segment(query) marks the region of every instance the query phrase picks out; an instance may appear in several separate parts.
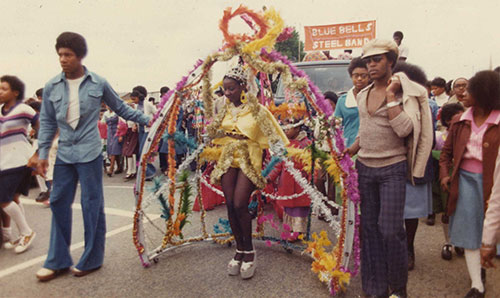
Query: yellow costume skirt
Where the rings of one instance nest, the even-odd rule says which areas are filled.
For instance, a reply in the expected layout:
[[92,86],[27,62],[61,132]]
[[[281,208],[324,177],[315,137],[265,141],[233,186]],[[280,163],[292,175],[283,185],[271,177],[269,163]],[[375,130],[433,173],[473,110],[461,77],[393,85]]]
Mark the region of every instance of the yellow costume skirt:
[[216,160],[217,164],[211,174],[211,184],[220,184],[221,176],[225,174],[230,167],[241,169],[245,175],[257,188],[261,189],[265,187],[266,181],[262,176],[262,150],[258,143],[247,139],[241,140],[229,137],[228,137],[213,140],[214,144],[219,145],[216,147],[207,147],[202,154],[201,157],[208,160]]

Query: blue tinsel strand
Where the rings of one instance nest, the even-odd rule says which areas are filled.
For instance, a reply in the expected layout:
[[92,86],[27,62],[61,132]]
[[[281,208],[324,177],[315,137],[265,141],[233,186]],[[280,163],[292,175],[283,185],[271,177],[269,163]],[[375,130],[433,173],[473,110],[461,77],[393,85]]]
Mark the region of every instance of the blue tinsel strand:
[[263,177],[267,177],[272,171],[278,163],[282,161],[282,159],[281,158],[277,156],[273,156],[271,159],[271,161],[267,164],[266,168],[262,171],[262,175]]

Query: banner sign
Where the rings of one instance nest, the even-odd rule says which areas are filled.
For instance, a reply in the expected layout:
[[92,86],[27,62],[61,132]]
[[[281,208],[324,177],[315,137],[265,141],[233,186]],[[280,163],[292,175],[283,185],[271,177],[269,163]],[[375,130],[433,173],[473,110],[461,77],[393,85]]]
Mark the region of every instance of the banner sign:
[[376,20],[360,22],[317,26],[305,26],[305,51],[317,51],[326,50],[345,49],[360,48],[370,40],[375,38],[376,34]]

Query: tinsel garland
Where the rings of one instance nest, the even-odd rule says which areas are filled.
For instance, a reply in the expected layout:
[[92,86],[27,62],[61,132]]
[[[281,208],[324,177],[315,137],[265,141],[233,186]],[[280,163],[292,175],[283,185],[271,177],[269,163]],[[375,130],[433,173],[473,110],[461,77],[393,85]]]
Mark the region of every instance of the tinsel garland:
[[334,159],[331,155],[318,149],[315,146],[313,151],[310,146],[303,149],[291,147],[287,147],[288,156],[292,157],[298,161],[303,164],[303,170],[308,173],[312,172],[311,171],[311,154],[315,154],[314,158],[316,162],[315,168],[323,168],[334,180],[337,185],[340,181],[341,172]]
[[247,140],[236,140],[233,142],[228,144],[223,147],[221,155],[214,169],[211,174],[211,184],[220,184],[220,180],[223,174],[226,173],[229,168],[235,159],[238,164],[240,168],[248,179],[258,188],[264,188],[266,183],[264,179],[255,169],[250,162],[250,158],[248,148]]
[[[268,91],[271,97],[272,97],[272,90],[270,90],[271,83],[270,82],[268,76],[264,73],[260,72],[259,75],[260,96],[261,98],[260,103],[266,106],[267,106],[269,102],[272,102],[272,98],[269,98],[266,94],[266,91]],[[267,90],[266,87],[266,86],[268,86]]]
[[[171,217],[166,221],[166,227],[167,233],[164,235],[161,248],[165,248],[170,241],[173,235],[177,235],[181,232],[179,231],[180,223],[180,218],[184,216],[178,213],[176,219],[173,221],[175,197],[174,198],[176,187],[174,182],[169,185],[169,189],[168,198]],[[173,134],[176,129],[176,125],[179,112],[180,102],[180,98],[176,92],[173,103],[167,116],[168,122],[167,120],[168,125],[167,130],[169,134]],[[171,181],[175,181],[176,168],[175,153],[175,141],[171,138],[168,142],[168,152],[167,156],[168,164],[167,176]]]
[[306,195],[306,191],[302,191],[301,193],[295,193],[291,195],[283,196],[278,196],[271,193],[268,193],[264,191],[262,191],[262,194],[269,198],[273,200],[292,200],[303,196]]
[[[262,49],[260,54],[264,55],[274,61],[280,61],[289,67],[291,73],[296,76],[300,78],[304,78],[306,81],[309,88],[314,95],[317,105],[321,108],[322,112],[329,116],[333,114],[333,110],[331,106],[325,99],[323,95],[316,85],[312,83],[310,79],[305,72],[297,68],[285,57],[275,50],[270,52],[265,49]],[[298,90],[303,89],[299,88]]]
[[[214,224],[213,229],[214,227],[214,233],[217,234],[221,234],[225,233],[232,234],[232,232],[229,221],[228,219],[220,218],[219,217],[218,224]],[[222,226],[222,230],[221,228]]]
[[282,160],[280,157],[276,156],[272,156],[271,160],[269,162],[266,167],[262,172],[262,176],[265,177],[267,177],[273,170],[278,163],[282,161]]
[[[172,139],[168,139],[168,156],[167,154],[168,161],[168,167],[167,174],[168,172],[168,177],[171,181],[175,181],[176,168],[175,151],[175,141]],[[168,121],[168,134],[172,135],[175,133],[177,120],[179,113],[179,109],[180,99],[176,96],[174,99],[174,103],[171,109]],[[171,207],[171,212],[173,216],[173,207],[175,200],[174,196],[175,192],[175,186],[173,183],[170,187],[169,196],[169,203]]]
[[[136,210],[134,214],[134,219],[132,233],[133,242],[139,254],[143,266],[146,267],[150,265],[146,262],[143,254],[145,253],[144,238],[144,230],[141,229],[144,213],[141,208],[145,184],[145,179],[147,162],[149,158],[158,144],[160,135],[164,132],[167,127],[167,122],[153,122],[150,133],[154,135],[153,140],[148,138],[147,142],[143,150],[143,156],[140,161],[140,166],[137,177],[136,185],[134,185],[134,193],[136,196]],[[171,103],[163,108],[167,110],[171,107]]]
[[213,146],[215,147],[205,147],[203,151],[200,155],[200,159],[202,162],[204,161],[208,162],[213,161],[218,161],[221,155],[222,151],[222,147],[218,146]]
[[271,102],[268,107],[271,113],[278,119],[284,120],[285,119],[303,119],[307,115],[307,111],[304,103],[296,104],[283,103],[278,106],[275,105],[274,102]]
[[203,63],[202,68],[204,75],[202,79],[202,90],[201,94],[203,101],[205,110],[206,118],[209,119],[213,118],[213,103],[214,99],[211,89],[212,69],[211,68],[216,61],[227,61],[234,57],[238,52],[235,47],[231,47],[222,52],[217,52],[208,56]]
[[186,146],[191,149],[196,149],[198,146],[195,139],[193,138],[186,137],[184,133],[179,131],[175,131],[174,135],[170,134],[164,134],[163,139],[167,141],[170,139],[174,139],[175,143],[178,145],[182,146]]
[[[262,39],[266,34],[268,29],[268,25],[264,16],[249,9],[242,5],[240,5],[233,13],[230,7],[224,10],[223,16],[219,24],[220,29],[223,34],[226,43],[225,47],[230,48],[235,46],[237,42],[247,42],[258,39]],[[251,36],[244,34],[231,34],[228,28],[230,20],[236,16],[240,15],[245,15],[252,19],[256,23],[259,28],[259,30],[255,35]]]
[[187,218],[192,212],[192,204],[190,198],[192,194],[192,187],[188,181],[189,173],[188,171],[183,171],[179,178],[179,182],[183,184],[181,191],[181,200],[179,214],[185,215],[178,220],[180,221],[179,228],[179,235],[182,240],[184,238],[182,232],[181,232],[185,224],[188,223]]
[[174,93],[178,92],[183,89],[191,75],[197,69],[203,64],[203,60],[197,60],[192,70],[185,76],[176,84],[176,88],[174,89],[169,90],[166,94],[163,95],[160,102],[157,107],[157,111],[155,115],[153,117],[153,122],[157,120],[159,116],[163,113],[163,109],[166,103]]
[[204,176],[201,176],[200,178],[200,182],[202,183],[212,191],[218,195],[220,196],[224,196],[224,193],[220,190],[214,187],[213,186],[209,181],[208,182]]
[[[361,201],[358,185],[358,175],[351,158],[347,153],[339,160],[339,164],[344,174],[344,191],[349,199],[354,203],[355,209],[355,213],[354,242],[353,246],[354,254],[354,262],[352,273],[353,277],[359,273],[360,263],[360,253],[361,247],[360,243],[359,230],[360,223],[359,208]],[[345,149],[344,140],[342,136],[343,132],[337,124],[334,128],[334,137],[336,146],[339,152],[343,152]],[[349,270],[346,267],[345,270]]]
[[[159,189],[154,192],[150,193],[147,197],[143,198],[142,207],[144,209],[150,206],[152,200],[156,198],[161,194],[164,194],[170,187],[173,182],[167,177],[165,177],[165,182],[162,183]],[[177,170],[178,173],[183,173],[204,149],[204,144],[200,144],[198,148],[187,156],[179,166]],[[160,179],[160,177],[157,178]]]
[[[302,174],[294,167],[294,163],[287,158],[284,158],[285,169],[292,175],[294,179],[299,185],[308,195],[311,199],[311,206],[315,212],[315,213],[319,214],[320,208],[322,212],[326,216],[326,220],[329,221],[329,225],[338,233],[340,228],[338,215],[332,215],[330,210],[325,203],[329,199],[320,192],[317,189],[310,185],[310,182],[306,178],[302,177]],[[335,207],[339,208],[340,206],[334,203],[332,203]]]
[[305,124],[305,122],[306,121],[302,120],[296,123],[285,125],[281,125],[281,128],[285,131],[289,129],[301,126]]

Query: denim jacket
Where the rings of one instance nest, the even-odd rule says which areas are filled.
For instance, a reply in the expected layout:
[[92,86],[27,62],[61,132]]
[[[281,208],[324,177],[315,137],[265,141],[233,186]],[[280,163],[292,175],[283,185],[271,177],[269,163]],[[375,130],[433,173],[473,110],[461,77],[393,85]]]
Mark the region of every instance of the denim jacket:
[[66,163],[84,163],[92,161],[100,155],[102,147],[97,123],[99,119],[99,115],[102,101],[120,116],[125,119],[147,125],[150,118],[141,112],[130,107],[124,102],[120,98],[105,79],[90,71],[85,68],[84,78],[79,87],[80,120],[74,130],[67,122],[67,115],[69,100],[69,91],[67,81],[63,72],[48,82],[44,87],[42,104],[40,116],[40,126],[38,139],[40,159],[47,159],[49,150],[55,133],[59,128],[59,144],[57,157]]

